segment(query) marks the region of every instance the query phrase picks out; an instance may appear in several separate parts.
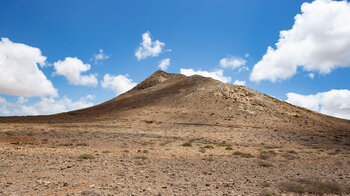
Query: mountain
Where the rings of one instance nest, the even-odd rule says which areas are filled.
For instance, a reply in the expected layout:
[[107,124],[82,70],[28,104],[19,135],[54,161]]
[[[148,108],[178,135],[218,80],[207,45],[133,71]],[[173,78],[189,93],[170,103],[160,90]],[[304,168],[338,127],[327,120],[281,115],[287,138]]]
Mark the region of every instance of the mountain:
[[47,116],[11,117],[1,117],[0,122],[49,122],[54,123],[83,122],[127,119],[131,121],[153,121],[171,123],[224,126],[231,127],[248,127],[264,129],[301,130],[350,130],[350,121],[328,116],[311,111],[304,108],[298,107],[243,86],[228,84],[209,78],[196,75],[188,77],[180,74],[172,74],[161,71],[157,71],[145,80],[129,91],[111,100],[95,106],[79,110]]
[[304,194],[321,195],[330,194],[335,195],[350,194],[350,121],[323,115],[273,98],[246,87],[223,83],[213,79],[196,75],[188,77],[183,75],[158,71],[129,91],[109,101],[89,108],[47,116],[7,117],[0,117],[0,169],[0,195],[85,195],[291,195]]

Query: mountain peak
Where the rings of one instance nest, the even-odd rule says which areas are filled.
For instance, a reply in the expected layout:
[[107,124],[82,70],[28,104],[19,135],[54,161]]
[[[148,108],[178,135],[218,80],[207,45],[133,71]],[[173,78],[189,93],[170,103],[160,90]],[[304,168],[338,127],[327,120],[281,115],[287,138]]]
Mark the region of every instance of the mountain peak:
[[137,85],[131,90],[140,90],[148,88],[164,82],[165,81],[171,78],[177,77],[181,77],[183,75],[177,74],[167,73],[167,72],[160,70],[159,70],[155,72],[145,80]]

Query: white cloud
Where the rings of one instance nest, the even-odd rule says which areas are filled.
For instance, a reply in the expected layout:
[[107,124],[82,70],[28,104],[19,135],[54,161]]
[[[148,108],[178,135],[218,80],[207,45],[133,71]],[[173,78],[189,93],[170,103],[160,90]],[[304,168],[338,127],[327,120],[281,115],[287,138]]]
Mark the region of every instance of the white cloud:
[[210,77],[214,79],[218,80],[222,82],[227,83],[231,82],[231,77],[223,75],[223,70],[219,70],[211,72],[205,71],[195,71],[192,69],[185,69],[181,68],[180,71],[181,74],[188,76],[196,75],[200,75],[206,77]]
[[287,95],[288,99],[286,101],[292,104],[307,108],[314,111],[333,116],[341,118],[350,119],[350,90],[332,90],[327,92],[321,92],[314,95],[302,95],[294,93],[288,93]]
[[161,42],[158,40],[152,42],[152,38],[151,37],[150,32],[147,32],[142,35],[142,40],[143,40],[138,48],[135,53],[135,57],[136,56],[138,60],[141,60],[151,56],[151,57],[155,57],[159,55],[161,53],[165,46],[165,43]]
[[275,49],[269,46],[266,54],[263,57],[254,67],[249,80],[255,81],[268,80],[273,82],[290,78],[295,75],[298,67],[302,67],[303,70],[310,71],[317,71],[326,74],[339,67],[345,67],[350,66],[350,3],[346,1],[316,0],[311,3],[303,3],[301,9],[302,13],[295,16],[295,22],[292,29],[280,32],[280,37]]
[[246,85],[246,81],[235,80],[233,84],[238,85],[245,86]]
[[46,57],[42,55],[40,49],[36,48],[23,44],[19,43],[15,43],[11,41],[7,38],[1,38],[0,45],[0,71],[1,75],[0,80],[0,93],[5,94],[17,96],[57,96],[58,94],[51,81],[47,79],[43,72],[38,68],[38,63],[41,67],[45,66]]
[[128,75],[122,75],[120,74],[116,76],[106,74],[101,82],[101,86],[104,88],[108,88],[111,89],[116,92],[116,96],[117,95],[121,94],[133,88],[138,83],[135,83],[131,80],[133,79],[128,78]]
[[110,56],[104,54],[104,53],[103,49],[99,49],[99,53],[94,55],[94,58],[93,58],[95,62],[95,64],[98,64],[99,61],[105,60],[110,58]]
[[94,74],[86,75],[81,75],[81,73],[90,70],[91,67],[90,64],[85,64],[79,59],[75,57],[74,58],[70,57],[66,57],[64,61],[59,61],[54,63],[54,67],[56,71],[53,75],[61,75],[65,77],[66,77],[70,84],[77,85],[96,86],[98,83],[96,76]]
[[308,76],[312,79],[314,79],[315,75],[314,73],[309,73]]
[[88,95],[81,98],[77,101],[73,101],[65,96],[63,98],[59,99],[45,97],[41,98],[38,102],[31,104],[26,104],[28,101],[20,97],[18,98],[17,102],[9,102],[0,96],[0,115],[4,116],[23,115],[42,115],[59,113],[89,107],[93,105],[91,101],[94,97],[94,95]]
[[162,70],[164,71],[167,70],[168,66],[169,68],[170,62],[170,58],[166,58],[166,59],[161,60],[159,63],[158,67]]
[[244,59],[240,57],[236,57],[230,56],[231,57],[222,58],[219,63],[219,65],[223,68],[228,68],[235,69],[241,67],[245,65],[247,61]]

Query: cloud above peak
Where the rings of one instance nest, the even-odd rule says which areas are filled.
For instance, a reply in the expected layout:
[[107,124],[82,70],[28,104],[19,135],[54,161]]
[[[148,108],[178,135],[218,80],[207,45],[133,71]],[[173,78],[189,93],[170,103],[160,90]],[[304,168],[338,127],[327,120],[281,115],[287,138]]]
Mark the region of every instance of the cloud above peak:
[[295,22],[292,29],[280,32],[280,39],[276,44],[276,48],[268,47],[266,54],[262,58],[254,67],[249,79],[253,81],[269,80],[273,82],[290,78],[295,75],[299,66],[306,71],[316,71],[320,73],[326,74],[339,67],[350,67],[350,3],[346,1],[316,0],[311,3],[303,3],[301,7],[301,14],[295,15]]
[[230,57],[222,58],[219,62],[220,67],[225,68],[229,68],[234,69],[244,66],[247,62],[246,60],[240,57],[238,57],[228,56]]
[[81,60],[76,57],[66,57],[64,61],[60,60],[54,63],[54,69],[57,71],[53,73],[55,74],[53,75],[61,75],[65,77],[66,77],[70,84],[76,85],[95,86],[98,84],[97,78],[94,74],[86,75],[81,75],[81,73],[90,70],[91,66],[90,64],[84,64]]
[[1,38],[0,45],[0,71],[1,75],[0,80],[0,94],[5,94],[17,96],[57,96],[58,94],[51,81],[47,79],[43,72],[39,69],[38,64],[43,68],[46,64],[46,57],[42,55],[40,49],[36,48],[23,44],[19,43],[15,43],[11,41],[7,38]]
[[159,63],[158,67],[162,70],[164,71],[167,70],[170,65],[170,58],[166,58],[162,60],[159,62]]
[[180,71],[181,74],[188,76],[196,75],[200,75],[206,77],[210,77],[214,79],[218,80],[222,82],[227,83],[231,82],[231,77],[227,76],[224,76],[223,70],[220,69],[212,72],[206,71],[202,71],[200,70],[196,71],[192,69],[185,69],[181,68]]
[[130,77],[129,79],[129,75],[124,75],[120,74],[116,76],[108,74],[105,74],[103,79],[101,82],[101,84],[102,88],[114,90],[116,94],[117,95],[121,94],[131,89],[138,84],[134,82],[133,81]]
[[149,31],[147,32],[145,32],[142,36],[142,41],[136,51],[135,54],[138,60],[146,59],[148,57],[155,57],[157,56],[164,51],[165,43],[158,40],[152,41],[151,35]]

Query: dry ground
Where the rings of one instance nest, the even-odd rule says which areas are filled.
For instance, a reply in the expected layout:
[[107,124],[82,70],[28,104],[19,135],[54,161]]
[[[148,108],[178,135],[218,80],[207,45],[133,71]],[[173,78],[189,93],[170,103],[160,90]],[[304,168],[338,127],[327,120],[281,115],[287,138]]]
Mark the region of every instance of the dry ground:
[[[321,193],[350,194],[350,145],[344,145],[335,138],[328,138],[285,131],[227,127],[223,126],[189,125],[152,121],[136,121],[120,120],[114,121],[76,124],[14,124],[4,123],[0,124],[0,195],[259,195],[269,195],[296,192],[312,192],[317,194],[318,189]],[[307,180],[322,184],[317,187],[308,187]],[[78,157],[84,153],[89,154],[84,157]]]

